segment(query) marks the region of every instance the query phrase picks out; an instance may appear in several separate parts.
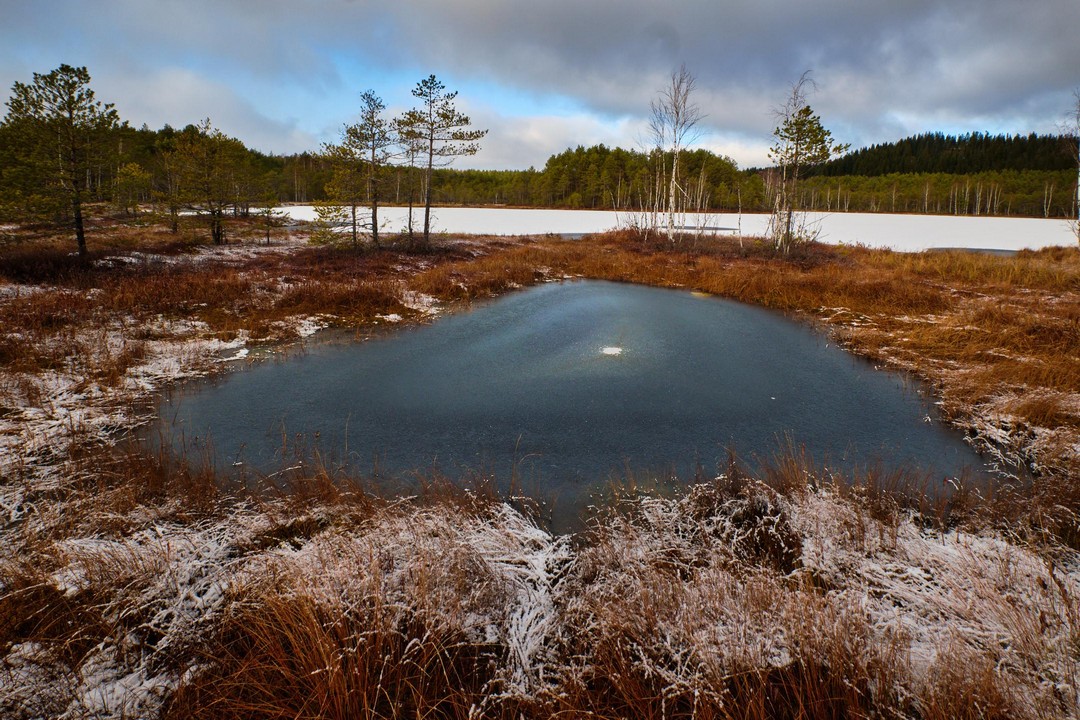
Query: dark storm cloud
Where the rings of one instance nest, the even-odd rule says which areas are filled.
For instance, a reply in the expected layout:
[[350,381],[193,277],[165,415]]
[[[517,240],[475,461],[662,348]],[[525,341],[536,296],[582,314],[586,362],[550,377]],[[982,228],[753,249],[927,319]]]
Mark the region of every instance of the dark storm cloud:
[[41,3],[0,0],[6,15],[9,4],[16,11],[8,30],[17,32],[7,45],[9,53],[31,44],[31,53],[46,49],[69,57],[68,64],[86,64],[93,69],[125,69],[131,74],[172,66],[196,68],[212,79],[237,78],[277,78],[283,81],[330,84],[338,81],[335,68],[319,43],[301,34],[296,42],[291,41],[298,19],[303,28],[311,18],[297,18],[287,4],[273,0],[224,0],[216,3],[203,0],[107,0],[100,2],[70,2],[66,0],[45,0]]
[[[926,130],[1050,131],[1068,107],[1071,89],[1080,84],[1079,2],[1075,0],[817,0],[762,0],[754,2],[623,0],[353,0],[143,0],[23,2],[0,0],[7,30],[0,30],[0,78],[5,94],[12,81],[65,62],[88,65],[94,73],[113,75],[115,87],[139,84],[131,77],[183,70],[204,84],[192,97],[231,92],[237,122],[264,123],[261,136],[282,132],[301,143],[300,119],[324,96],[370,86],[387,93],[383,80],[434,72],[463,84],[474,82],[511,88],[542,103],[553,97],[569,98],[580,112],[610,119],[641,116],[669,73],[682,62],[698,77],[698,97],[714,135],[745,147],[766,147],[774,121],[769,110],[781,103],[791,82],[808,69],[819,84],[811,102],[839,138],[859,145]],[[277,95],[288,87],[297,99],[290,110]],[[577,120],[560,124],[564,129],[581,125]]]
[[1042,0],[1024,4],[1011,0],[897,1],[849,0],[767,0],[755,3],[684,2],[660,3],[651,0],[550,2],[443,2],[425,0],[408,4],[409,12],[394,13],[406,45],[397,49],[506,83],[572,94],[596,109],[612,113],[639,113],[669,71],[682,61],[697,75],[713,124],[754,133],[768,126],[767,108],[782,101],[786,86],[806,69],[812,71],[821,88],[814,101],[856,131],[915,123],[980,121],[1047,126],[1062,110],[1070,88],[1080,81],[1080,47],[1074,32],[1080,25],[1080,4],[1074,0]]

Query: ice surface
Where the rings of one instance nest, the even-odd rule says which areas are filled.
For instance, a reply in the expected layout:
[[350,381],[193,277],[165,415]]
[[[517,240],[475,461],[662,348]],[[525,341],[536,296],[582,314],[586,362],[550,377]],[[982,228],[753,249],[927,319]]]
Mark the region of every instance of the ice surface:
[[[1077,242],[1067,222],[1055,219],[853,213],[807,213],[806,228],[817,233],[820,241],[832,244],[861,244],[872,247],[914,252],[932,248],[960,248],[998,250],[1037,249],[1052,246],[1072,245]],[[604,231],[626,226],[631,219],[630,214],[604,211],[491,208],[438,208],[433,211],[435,232],[506,235],[554,234],[575,235]],[[769,218],[767,214],[749,214],[717,213],[700,217],[688,216],[685,225],[689,227],[722,228],[721,233],[733,232],[728,228],[740,227],[746,236],[765,236]],[[387,207],[379,209],[390,230],[404,229],[407,215],[406,208]],[[292,206],[285,209],[293,220],[311,221],[316,217],[312,206]]]

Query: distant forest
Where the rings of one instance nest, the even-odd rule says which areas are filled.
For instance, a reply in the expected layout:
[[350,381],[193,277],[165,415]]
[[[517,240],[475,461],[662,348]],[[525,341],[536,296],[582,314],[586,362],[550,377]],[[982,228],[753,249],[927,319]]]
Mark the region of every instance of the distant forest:
[[963,175],[1001,171],[1047,171],[1076,170],[1076,160],[1072,152],[1075,147],[1067,138],[1050,135],[992,135],[977,133],[955,136],[938,133],[926,133],[853,151],[813,169],[809,174],[813,176],[876,176],[911,173],[930,174],[938,173]]
[[[993,136],[976,133],[957,137],[937,133],[921,135],[852,152],[812,170],[800,186],[800,206],[810,210],[831,211],[1075,217],[1076,161],[1068,138],[1057,136]],[[551,156],[542,170],[510,171],[443,170],[436,173],[434,191],[441,202],[600,209],[633,208],[650,180],[650,159],[646,153],[598,146],[580,147]],[[732,160],[701,150],[685,152],[683,162],[693,190],[703,187],[709,208],[719,210],[770,211],[771,169],[739,170]]]
[[[801,185],[799,203],[805,209],[829,211],[897,212],[1075,217],[1076,160],[1066,138],[1046,135],[994,136],[976,133],[955,137],[934,132],[857,150],[811,170]],[[637,209],[647,192],[654,161],[647,152],[599,146],[572,148],[550,157],[542,169],[512,170],[436,169],[431,183],[435,203],[593,209]],[[91,179],[92,200],[111,203],[126,211],[156,203],[168,183],[167,151],[181,134],[200,131],[194,124],[180,130],[167,126],[159,130],[123,124],[113,135]],[[265,202],[311,203],[325,199],[332,164],[317,153],[267,155],[236,143],[242,149],[231,170],[237,192],[233,211],[242,214]],[[702,150],[684,151],[680,161],[692,192],[702,197],[702,205],[714,210],[770,211],[769,192],[775,181],[769,169],[740,170],[731,159]],[[11,128],[0,126],[0,218],[24,217],[29,210],[46,217],[54,209],[35,206],[35,191],[13,164]],[[383,202],[405,203],[409,178],[405,169],[383,168]]]
[[802,206],[819,210],[1059,217],[1075,215],[1076,162],[1075,145],[1069,138],[1052,135],[994,135],[975,133],[958,136],[928,133],[853,151],[809,171],[809,177],[802,187]]

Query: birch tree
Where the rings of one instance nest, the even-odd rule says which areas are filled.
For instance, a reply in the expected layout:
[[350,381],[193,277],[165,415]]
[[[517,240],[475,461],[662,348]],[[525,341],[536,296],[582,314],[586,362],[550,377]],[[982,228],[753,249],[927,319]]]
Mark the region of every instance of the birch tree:
[[1080,87],[1073,92],[1074,104],[1069,114],[1069,126],[1066,134],[1072,138],[1072,153],[1077,165],[1077,184],[1075,193],[1072,224],[1074,233],[1080,244]]
[[420,107],[407,111],[400,119],[398,125],[407,129],[408,139],[421,145],[424,161],[424,221],[423,242],[426,247],[430,242],[430,219],[432,195],[432,176],[434,167],[449,166],[456,157],[472,155],[480,150],[479,140],[487,134],[487,130],[470,130],[471,122],[469,117],[459,112],[454,104],[457,92],[447,92],[445,85],[437,79],[434,74],[418,83],[411,93],[421,102]]
[[[684,148],[698,137],[697,125],[704,116],[699,107],[692,99],[697,81],[684,64],[670,76],[670,82],[659,92],[659,97],[651,102],[650,129],[656,148],[662,151],[656,155],[661,167],[658,169],[657,184],[658,197],[663,192],[661,186],[666,184],[666,198],[664,203],[667,217],[667,235],[669,242],[674,243],[677,214],[685,210],[686,189],[680,173],[680,156]],[[671,174],[667,173],[667,152],[671,155]]]

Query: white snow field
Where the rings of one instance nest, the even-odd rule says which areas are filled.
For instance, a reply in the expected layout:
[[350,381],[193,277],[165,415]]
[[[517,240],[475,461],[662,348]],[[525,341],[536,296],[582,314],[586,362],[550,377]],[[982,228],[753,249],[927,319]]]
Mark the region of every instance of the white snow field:
[[[1074,245],[1076,241],[1069,224],[1061,219],[850,213],[807,213],[806,225],[817,232],[820,241],[832,244],[855,244],[912,252],[935,248],[958,248],[992,250],[1015,250]],[[433,232],[504,235],[560,234],[569,235],[599,232],[628,226],[635,214],[609,211],[493,208],[455,208],[434,208]],[[719,228],[714,232],[735,233],[740,226],[744,236],[765,235],[769,216],[765,214],[743,214],[741,218],[735,213],[715,213],[698,217],[688,216],[684,224],[688,227]],[[383,207],[380,211],[380,224],[386,232],[400,230],[406,226],[407,208]],[[315,220],[314,207],[301,205],[283,208],[290,218],[300,221]],[[422,227],[423,209],[414,209],[414,227]]]

